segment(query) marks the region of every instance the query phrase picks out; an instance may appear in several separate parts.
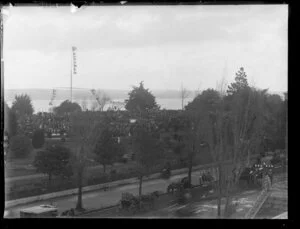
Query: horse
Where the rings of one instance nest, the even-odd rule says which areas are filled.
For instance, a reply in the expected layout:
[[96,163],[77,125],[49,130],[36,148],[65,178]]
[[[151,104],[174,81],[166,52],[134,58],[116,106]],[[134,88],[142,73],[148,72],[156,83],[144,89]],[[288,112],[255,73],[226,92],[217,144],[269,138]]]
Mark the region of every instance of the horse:
[[183,184],[181,183],[172,183],[168,186],[167,190],[167,194],[168,193],[172,192],[173,195],[174,191],[176,191],[182,188],[183,188]]

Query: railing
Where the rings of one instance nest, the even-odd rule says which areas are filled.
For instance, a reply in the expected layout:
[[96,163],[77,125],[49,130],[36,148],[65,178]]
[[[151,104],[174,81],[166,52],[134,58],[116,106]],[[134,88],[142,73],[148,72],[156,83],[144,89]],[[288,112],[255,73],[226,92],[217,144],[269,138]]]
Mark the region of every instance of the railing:
[[249,211],[246,215],[245,218],[248,219],[253,219],[256,215],[270,194],[270,192],[268,190],[264,189],[260,194],[254,205]]
[[272,218],[273,219],[287,219],[288,217],[288,216],[287,212],[285,212],[277,216]]
[[251,219],[255,218],[256,214],[258,213],[262,206],[269,196],[271,192],[270,191],[271,187],[270,189],[271,184],[270,179],[267,177],[265,177],[269,179],[262,179],[264,180],[263,189],[255,202],[253,206],[247,213],[245,216],[246,219]]

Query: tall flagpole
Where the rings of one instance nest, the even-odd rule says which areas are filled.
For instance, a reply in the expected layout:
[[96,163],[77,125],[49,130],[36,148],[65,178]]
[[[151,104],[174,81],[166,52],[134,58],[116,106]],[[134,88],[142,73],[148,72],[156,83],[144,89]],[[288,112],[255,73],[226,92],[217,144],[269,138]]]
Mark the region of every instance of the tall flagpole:
[[71,103],[72,101],[72,73],[73,69],[72,68],[73,68],[73,64],[72,60],[73,56],[73,51],[71,51],[71,75],[70,78],[71,76],[70,81],[70,94],[71,98],[70,96]]

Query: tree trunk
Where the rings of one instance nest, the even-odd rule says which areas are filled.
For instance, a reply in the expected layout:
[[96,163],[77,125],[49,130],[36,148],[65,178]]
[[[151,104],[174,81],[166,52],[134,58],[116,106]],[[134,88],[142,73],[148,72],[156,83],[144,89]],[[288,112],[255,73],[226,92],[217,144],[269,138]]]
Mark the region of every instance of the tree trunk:
[[218,218],[222,217],[221,216],[221,207],[222,193],[222,189],[221,185],[222,185],[221,179],[222,181],[222,177],[221,173],[222,175],[221,168],[221,164],[219,161],[218,170],[218,179],[219,177],[218,184],[218,207],[217,205],[218,209]]
[[191,177],[192,173],[192,157],[190,156],[189,160],[188,171],[188,175],[189,187],[191,187],[192,181]]
[[141,197],[142,193],[142,184],[143,176],[140,176],[139,179],[139,197]]
[[229,206],[231,202],[230,189],[230,184],[229,181],[226,185],[226,200],[224,212],[224,216],[227,218],[230,217]]
[[51,172],[49,175],[49,188],[51,186],[52,176]]
[[106,166],[107,165],[103,164],[103,173],[106,173]]
[[76,208],[77,210],[81,210],[83,209],[82,202],[82,171],[80,171],[78,175],[78,195]]

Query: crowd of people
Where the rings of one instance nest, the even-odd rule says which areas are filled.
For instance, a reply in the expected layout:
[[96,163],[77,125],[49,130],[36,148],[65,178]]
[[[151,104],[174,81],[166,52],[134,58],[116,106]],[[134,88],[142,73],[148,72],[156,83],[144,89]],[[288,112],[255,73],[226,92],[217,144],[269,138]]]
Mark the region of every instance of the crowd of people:
[[56,135],[60,135],[69,131],[70,127],[70,118],[68,114],[61,116],[53,114],[54,113],[38,112],[40,113],[29,116],[25,116],[21,121],[20,119],[18,124],[20,129],[25,133],[30,134],[36,129],[42,129],[44,130],[46,134]]

